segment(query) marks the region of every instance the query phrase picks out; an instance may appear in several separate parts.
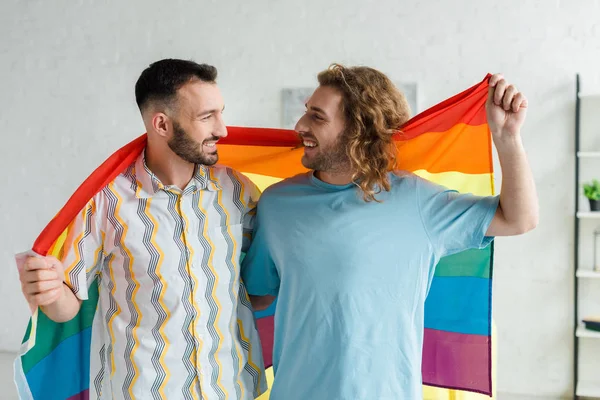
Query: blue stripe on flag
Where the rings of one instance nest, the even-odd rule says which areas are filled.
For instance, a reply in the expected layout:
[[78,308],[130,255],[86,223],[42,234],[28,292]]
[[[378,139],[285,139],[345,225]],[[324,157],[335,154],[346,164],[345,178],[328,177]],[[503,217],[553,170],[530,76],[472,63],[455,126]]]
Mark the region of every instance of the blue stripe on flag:
[[29,386],[34,399],[65,399],[75,395],[89,388],[90,351],[91,335],[91,327],[68,338],[58,345],[53,351],[30,370],[26,375]]
[[425,303],[425,328],[467,334],[490,335],[490,316],[491,280],[483,278],[463,277],[436,277],[432,282],[431,288]]

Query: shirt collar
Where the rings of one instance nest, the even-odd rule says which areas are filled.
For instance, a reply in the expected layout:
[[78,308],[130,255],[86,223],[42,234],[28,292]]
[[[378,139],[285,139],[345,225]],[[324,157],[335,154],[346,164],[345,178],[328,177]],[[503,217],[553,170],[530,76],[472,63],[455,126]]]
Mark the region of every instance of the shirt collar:
[[[133,174],[137,182],[136,196],[139,198],[148,198],[160,191],[172,191],[181,193],[181,191],[177,188],[164,185],[158,178],[148,167],[145,161],[145,151],[143,151],[135,162]],[[222,190],[217,181],[213,178],[211,168],[200,164],[196,164],[192,179],[185,188],[182,193],[185,194],[195,193],[199,190],[206,190],[212,192]]]

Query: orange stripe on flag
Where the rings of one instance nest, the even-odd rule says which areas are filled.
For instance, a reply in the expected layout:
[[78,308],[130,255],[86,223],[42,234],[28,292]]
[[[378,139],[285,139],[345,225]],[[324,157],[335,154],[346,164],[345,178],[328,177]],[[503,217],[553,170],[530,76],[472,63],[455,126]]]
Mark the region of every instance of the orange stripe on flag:
[[300,160],[303,153],[303,148],[298,148],[266,146],[220,145],[218,150],[219,154],[219,163],[230,167],[241,172],[283,178],[290,177],[308,171],[302,165]]
[[491,138],[487,124],[474,126],[459,124],[444,132],[426,133],[407,141],[401,141],[397,142],[399,169],[413,171],[424,169],[432,173],[447,172],[460,172],[470,174],[477,174],[492,173],[493,169],[491,154],[487,151],[483,152],[482,149],[491,149]]

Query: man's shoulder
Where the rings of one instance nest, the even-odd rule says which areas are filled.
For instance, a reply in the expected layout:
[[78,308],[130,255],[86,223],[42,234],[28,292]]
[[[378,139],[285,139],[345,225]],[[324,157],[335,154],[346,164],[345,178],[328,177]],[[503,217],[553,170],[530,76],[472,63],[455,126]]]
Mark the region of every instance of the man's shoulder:
[[129,165],[104,186],[101,189],[98,193],[99,194],[105,193],[107,191],[113,191],[126,192],[134,192],[137,185],[139,185],[139,172],[137,172],[135,166],[136,162],[134,162]]
[[256,187],[256,185],[253,180],[249,178],[246,174],[242,173],[239,171],[228,166],[219,164],[216,164],[206,168],[209,172],[209,179],[222,186],[228,182],[236,185]]
[[272,184],[265,189],[263,196],[277,196],[281,194],[285,193],[291,190],[297,189],[301,190],[308,185],[309,181],[309,172],[301,173],[291,177],[283,179],[277,182]]
[[139,173],[136,169],[136,161],[134,161],[97,191],[95,195],[90,199],[90,203],[99,204],[103,202],[109,202],[122,201],[126,199],[134,198],[133,196],[137,195],[141,187]]
[[404,170],[397,170],[390,172],[389,177],[391,186],[393,191],[398,191],[409,190],[413,189],[423,181],[423,178],[413,172]]
[[212,177],[216,177],[219,178],[229,176],[239,180],[242,173],[228,166],[220,164],[215,164],[210,166],[205,166],[205,167]]

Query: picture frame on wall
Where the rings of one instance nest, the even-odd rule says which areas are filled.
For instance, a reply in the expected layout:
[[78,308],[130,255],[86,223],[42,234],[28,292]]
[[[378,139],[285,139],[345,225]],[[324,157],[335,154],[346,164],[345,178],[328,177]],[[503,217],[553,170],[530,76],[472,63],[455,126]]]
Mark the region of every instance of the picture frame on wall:
[[[310,87],[301,87],[299,88],[286,88],[282,89],[282,128],[287,129],[293,129],[299,119],[305,112],[305,105],[316,88]],[[418,100],[418,87],[416,82],[405,82],[403,83],[395,83],[396,87],[405,95],[409,104],[411,112],[411,117],[419,113]]]

